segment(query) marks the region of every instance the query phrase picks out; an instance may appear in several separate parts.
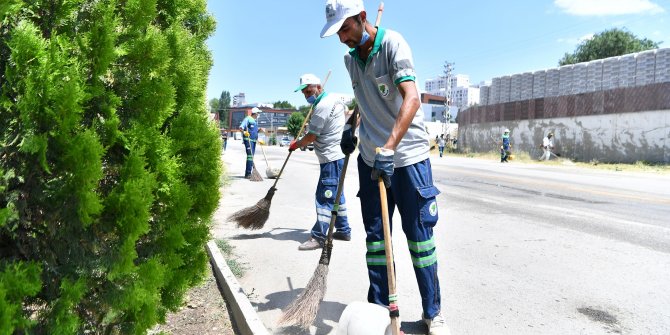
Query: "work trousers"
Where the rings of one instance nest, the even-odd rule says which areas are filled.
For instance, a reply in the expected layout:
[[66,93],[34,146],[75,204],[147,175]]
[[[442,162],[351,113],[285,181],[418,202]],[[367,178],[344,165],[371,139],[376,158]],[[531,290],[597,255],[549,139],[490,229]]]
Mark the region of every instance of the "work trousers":
[[246,163],[245,173],[245,177],[251,175],[252,170],[253,166],[253,157],[255,153],[256,141],[255,139],[243,138],[243,142],[247,154]]
[[[441,312],[441,301],[437,262],[433,229],[438,220],[438,211],[436,197],[440,192],[433,185],[430,161],[426,160],[409,166],[394,169],[394,173],[391,179],[391,186],[387,191],[389,222],[392,230],[392,218],[396,205],[401,216],[402,228],[407,240],[415,274],[420,292],[424,316],[431,319]],[[360,199],[364,225],[367,235],[366,240],[367,250],[366,257],[370,284],[368,294],[368,302],[383,305],[389,305],[389,293],[380,196],[378,182],[370,177],[372,169],[359,156],[358,165],[360,189],[358,195]]]
[[[340,159],[331,162],[320,164],[320,175],[315,194],[315,203],[317,218],[311,232],[312,237],[323,244],[326,238],[331,219],[337,192],[338,183],[343,167],[344,159]],[[336,231],[349,235],[351,232],[348,222],[345,197],[342,191],[337,212],[337,217],[335,223]]]

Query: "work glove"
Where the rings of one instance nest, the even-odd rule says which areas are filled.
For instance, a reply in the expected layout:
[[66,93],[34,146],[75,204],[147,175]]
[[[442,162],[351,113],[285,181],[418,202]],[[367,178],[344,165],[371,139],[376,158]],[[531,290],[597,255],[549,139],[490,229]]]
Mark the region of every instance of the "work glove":
[[346,124],[344,129],[341,140],[340,146],[342,151],[345,155],[349,155],[355,150],[357,143],[357,138],[354,134],[353,130],[350,125]]
[[243,134],[245,137],[250,137],[250,133],[248,131],[244,131]]
[[295,139],[291,141],[289,147],[289,151],[291,152],[297,149],[298,149],[297,143],[297,139],[296,141]]
[[391,177],[394,171],[394,151],[389,149],[381,148],[377,148],[377,152],[371,173],[371,179],[377,181],[381,177],[383,181],[386,188],[391,188]]
[[257,142],[262,145],[265,145],[265,143],[262,139],[258,139]]

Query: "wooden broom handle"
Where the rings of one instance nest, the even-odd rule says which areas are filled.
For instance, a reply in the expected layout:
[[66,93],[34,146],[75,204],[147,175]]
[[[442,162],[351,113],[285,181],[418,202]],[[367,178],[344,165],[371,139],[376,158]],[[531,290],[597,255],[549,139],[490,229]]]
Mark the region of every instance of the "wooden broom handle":
[[381,1],[377,11],[377,15],[375,23],[375,27],[379,27],[380,21],[381,21],[382,13],[384,9],[384,3],[382,2]]
[[[383,227],[385,251],[387,269],[387,273],[389,292],[389,296],[397,296],[393,256],[392,239],[389,221],[387,197],[386,188],[381,177],[378,180],[381,205],[381,211]],[[391,327],[393,335],[397,335],[401,334],[399,320],[397,317],[391,317]]]

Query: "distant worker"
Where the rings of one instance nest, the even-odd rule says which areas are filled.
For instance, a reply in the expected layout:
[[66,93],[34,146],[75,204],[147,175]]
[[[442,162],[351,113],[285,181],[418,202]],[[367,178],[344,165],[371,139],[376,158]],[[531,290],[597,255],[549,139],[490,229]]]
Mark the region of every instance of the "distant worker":
[[511,145],[509,137],[510,131],[509,129],[505,129],[503,134],[502,137],[502,145],[500,146],[501,162],[502,163],[508,162],[508,159],[510,155],[511,151]]
[[227,144],[228,138],[228,133],[227,129],[221,128],[220,131],[221,131],[222,145],[223,151],[225,152]]
[[253,166],[253,157],[255,153],[255,149],[259,130],[264,132],[264,129],[258,127],[257,119],[262,112],[258,107],[254,107],[251,112],[251,116],[246,116],[238,128],[243,132],[243,142],[247,154],[245,172],[244,178],[250,179]]
[[[313,109],[312,115],[309,121],[307,134],[301,138],[290,143],[289,152],[305,146],[313,142],[316,155],[320,164],[320,173],[315,195],[316,221],[312,228],[310,238],[298,247],[299,250],[314,250],[323,247],[326,239],[337,192],[338,182],[343,168],[345,156],[340,148],[340,144],[345,121],[345,114],[348,109],[341,100],[334,95],[330,95],[323,90],[320,79],[312,74],[304,74],[300,79],[300,85],[294,92],[301,91]],[[343,192],[340,199],[333,238],[346,241],[351,240],[351,230],[348,222],[345,197]]]
[[444,137],[444,134],[441,134],[439,138],[437,136],[436,139],[437,145],[439,149],[439,153],[440,157],[442,157],[446,143],[446,141]]
[[543,155],[541,159],[542,160],[548,160],[551,158],[551,154],[554,147],[553,142],[553,133],[550,132],[543,140],[542,148],[543,150]]

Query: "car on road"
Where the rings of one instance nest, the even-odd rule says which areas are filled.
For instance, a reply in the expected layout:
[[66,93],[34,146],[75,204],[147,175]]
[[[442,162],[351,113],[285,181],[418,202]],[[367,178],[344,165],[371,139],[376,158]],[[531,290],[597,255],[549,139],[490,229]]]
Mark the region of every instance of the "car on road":
[[286,137],[286,136],[282,138],[279,143],[280,147],[289,146],[291,141],[290,141],[289,137]]

